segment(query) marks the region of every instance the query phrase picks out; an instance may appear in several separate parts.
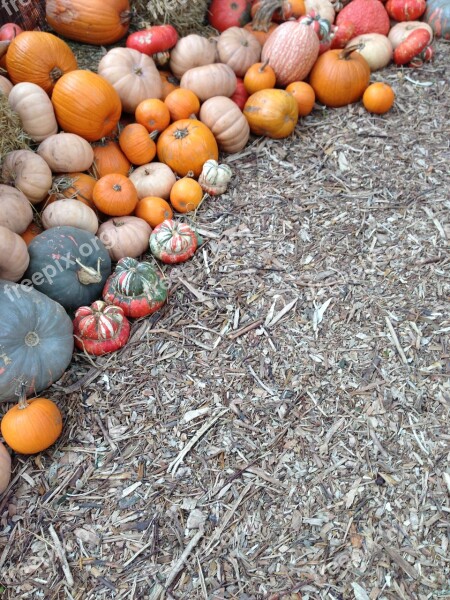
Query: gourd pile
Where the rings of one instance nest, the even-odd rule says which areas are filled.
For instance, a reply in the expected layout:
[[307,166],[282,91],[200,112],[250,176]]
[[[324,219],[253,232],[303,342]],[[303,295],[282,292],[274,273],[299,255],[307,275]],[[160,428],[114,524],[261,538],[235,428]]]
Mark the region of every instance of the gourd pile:
[[[0,339],[0,400],[12,400],[19,389],[21,402],[3,417],[2,433],[8,443],[19,452],[38,452],[53,442],[58,425],[46,428],[53,434],[36,445],[27,442],[22,416],[36,412],[35,423],[60,423],[60,418],[47,403],[26,400],[26,395],[39,393],[62,375],[71,360],[74,345],[87,354],[100,355],[117,350],[126,343],[130,332],[129,319],[142,318],[159,309],[167,299],[168,287],[159,263],[172,264],[190,259],[202,241],[182,215],[196,211],[203,201],[225,192],[233,174],[227,164],[219,164],[219,153],[239,153],[252,135],[285,139],[316,106],[339,107],[361,101],[369,113],[384,114],[394,105],[394,91],[381,81],[370,84],[371,73],[391,64],[417,68],[433,58],[433,35],[450,38],[450,9],[446,0],[352,0],[346,3],[317,0],[212,1],[208,15],[210,24],[220,32],[214,39],[192,34],[181,37],[170,23],[129,34],[130,13],[128,0],[110,0],[97,15],[88,0],[72,0],[76,10],[66,14],[57,1],[47,0],[47,21],[55,33],[22,30],[11,23],[0,28],[0,63],[5,73],[0,78],[0,90],[31,142],[29,148],[10,151],[1,161],[0,210],[0,308],[4,317]],[[78,68],[76,57],[61,36],[94,46],[124,42],[106,52],[93,71]]]

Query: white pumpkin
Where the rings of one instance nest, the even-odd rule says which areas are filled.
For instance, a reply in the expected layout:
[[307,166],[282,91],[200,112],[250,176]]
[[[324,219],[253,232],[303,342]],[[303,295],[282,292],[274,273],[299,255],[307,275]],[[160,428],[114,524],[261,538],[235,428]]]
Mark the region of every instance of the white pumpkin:
[[355,51],[358,52],[365,58],[369,65],[372,72],[376,71],[385,67],[389,64],[392,59],[393,53],[392,45],[387,36],[376,33],[368,33],[357,36],[348,42],[347,47],[358,45],[361,47]]
[[225,192],[232,177],[232,170],[227,164],[220,164],[216,161],[211,159],[204,163],[201,174],[198,180],[203,190],[204,191],[212,196],[220,195]]

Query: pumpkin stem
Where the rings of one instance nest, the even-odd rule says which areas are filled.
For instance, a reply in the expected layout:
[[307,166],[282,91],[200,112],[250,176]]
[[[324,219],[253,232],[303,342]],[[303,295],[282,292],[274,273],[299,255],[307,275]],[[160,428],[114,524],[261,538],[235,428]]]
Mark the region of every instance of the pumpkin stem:
[[59,67],[55,66],[50,72],[49,74],[50,78],[54,83],[59,79],[60,79],[63,74],[63,72]]
[[131,11],[129,10],[125,10],[120,13],[120,21],[122,25],[125,25],[129,23],[131,18]]
[[258,71],[259,73],[263,73],[268,65],[269,65],[269,59],[268,59],[259,67]]
[[340,51],[339,58],[342,59],[347,60],[349,59],[351,54],[355,51],[360,50],[364,48],[364,44],[362,43],[358,43],[345,48]]
[[112,187],[113,190],[116,191],[120,192],[122,190],[122,186],[121,188],[120,184],[114,184]]
[[182,139],[188,136],[189,134],[188,128],[186,126],[185,128],[177,129],[175,130],[174,135],[175,139]]
[[102,280],[102,276],[100,270],[100,264],[102,260],[101,258],[98,258],[97,267],[97,271],[94,268],[83,265],[79,259],[75,261],[81,268],[77,274],[79,280],[81,284],[86,285],[96,283],[100,283]]
[[261,0],[260,5],[254,16],[252,21],[254,25],[252,27],[256,30],[263,31],[267,32],[270,26],[272,19],[273,13],[278,9],[282,7],[282,1],[278,0]]
[[25,382],[21,382],[20,384],[19,397],[17,408],[20,410],[26,409],[29,405],[27,400],[26,391],[27,386]]

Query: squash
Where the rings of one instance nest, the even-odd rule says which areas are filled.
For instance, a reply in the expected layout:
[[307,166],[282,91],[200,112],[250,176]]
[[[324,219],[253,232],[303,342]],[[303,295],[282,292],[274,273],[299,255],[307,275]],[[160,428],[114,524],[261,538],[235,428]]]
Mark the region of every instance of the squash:
[[150,250],[155,257],[167,264],[174,264],[186,261],[194,255],[199,245],[200,240],[193,229],[186,223],[182,223],[169,218],[163,222],[154,229],[150,237]]
[[392,45],[387,36],[376,33],[371,33],[358,36],[349,41],[346,47],[355,46],[355,51],[361,54],[366,60],[369,65],[371,72],[379,70],[385,67],[391,62],[393,55],[393,50]]
[[38,31],[25,31],[11,41],[6,57],[6,65],[9,77],[14,84],[22,82],[30,82],[38,85],[50,94],[56,83],[64,74],[77,69],[77,61],[69,46],[61,39],[50,33]]
[[284,90],[274,89],[269,89],[257,92],[249,97],[244,108],[244,114],[250,126],[250,131],[256,135],[264,135],[271,138],[278,139],[284,138],[291,134],[297,124],[298,118],[298,112],[297,103],[293,95]]
[[185,213],[193,211],[199,206],[203,198],[203,190],[199,183],[193,178],[187,176],[177,180],[171,190],[170,197],[170,203],[175,210],[180,213]]
[[250,128],[247,120],[237,105],[229,97],[218,96],[209,99],[204,102],[200,111],[200,120],[209,127],[217,141],[220,150],[231,153],[235,153],[240,151],[244,148],[248,141],[250,133]]
[[189,70],[182,76],[180,83],[180,88],[185,88],[191,90],[202,102],[214,96],[225,96],[229,97],[234,93],[237,83],[236,75],[230,66],[220,63],[196,67]]
[[324,19],[328,20],[330,24],[334,23],[335,19],[335,12],[334,5],[335,3],[329,0],[305,0],[305,13],[308,14],[313,10],[317,13]]
[[29,226],[27,228],[21,235],[22,238],[28,246],[34,238],[38,235],[43,232],[43,230],[37,223],[33,222],[31,222]]
[[159,55],[163,55],[175,46],[179,38],[176,29],[171,25],[155,25],[143,30],[136,31],[128,36],[126,42],[126,47],[136,50],[148,56],[155,55],[155,59]]
[[18,382],[26,381],[26,393],[38,393],[60,378],[71,361],[73,350],[73,336],[72,323],[62,306],[35,289],[22,285],[0,281],[0,313],[3,319],[0,331],[0,346],[2,350],[0,354],[0,400],[12,401],[18,389]]
[[131,16],[129,0],[109,0],[105,3],[97,0],[46,0],[46,19],[50,26],[59,34],[69,39],[88,44],[97,45],[111,44],[116,42],[127,34]]
[[211,159],[218,160],[218,147],[214,136],[210,129],[203,123],[196,120],[187,119],[173,122],[159,137],[157,143],[157,153],[159,161],[165,163],[176,173],[181,176],[186,176],[191,170],[196,177],[200,175],[204,161]]
[[0,494],[3,494],[6,490],[8,488],[11,477],[11,458],[9,453],[5,446],[0,442]]
[[122,103],[123,110],[133,114],[140,102],[150,98],[161,99],[162,91],[162,85],[159,73],[152,58],[134,49],[117,47],[110,50],[102,57],[98,66],[98,74],[109,82],[117,92]]
[[232,176],[231,168],[225,164],[218,164],[217,161],[211,160],[207,160],[203,166],[201,174],[198,181],[204,191],[211,196],[215,196],[225,193]]
[[251,14],[253,20],[261,26],[266,25],[272,20],[277,22],[281,22],[294,19],[298,19],[306,13],[305,3],[304,0],[255,0],[252,5]]
[[0,226],[5,227],[18,234],[22,234],[32,222],[33,216],[33,212],[30,203],[24,194],[19,190],[8,185],[0,184]]
[[276,83],[276,75],[274,71],[267,61],[263,63],[254,63],[246,72],[244,78],[244,85],[248,94],[250,95],[258,91],[265,89],[274,88]]
[[110,353],[119,349],[125,345],[128,340],[130,333],[130,324],[124,313],[122,308],[106,304],[104,301],[98,300],[87,306],[80,307],[75,313],[73,324],[74,328],[74,332],[75,346],[91,355],[99,356]]
[[431,41],[430,36],[428,31],[422,28],[418,28],[411,32],[407,38],[401,43],[396,48],[393,55],[394,63],[398,65],[407,65],[413,67],[418,67],[422,66],[424,61],[432,59],[433,54],[433,50],[430,45]]
[[382,2],[378,0],[353,0],[343,8],[338,14],[336,20],[336,24],[339,28],[340,24],[345,21],[349,21],[355,23],[355,36],[370,33],[378,33],[387,36],[390,28],[390,23],[389,16]]
[[94,153],[90,144],[83,138],[76,134],[61,132],[45,139],[39,146],[36,153],[45,160],[54,173],[65,173],[71,171],[77,171],[81,172],[89,169],[93,163],[94,157]]
[[130,162],[135,165],[141,166],[152,161],[156,154],[156,145],[151,136],[148,132],[145,126],[138,123],[131,123],[123,128],[119,137],[119,144],[122,151]]
[[278,24],[274,22],[270,22],[266,25],[260,25],[252,21],[244,26],[244,29],[251,33],[258,41],[262,48],[269,37],[278,26]]
[[85,70],[75,70],[63,76],[56,84],[52,96],[52,101],[58,123],[65,132],[77,134],[91,142],[100,140],[113,132],[116,128],[121,115],[122,107],[120,98],[113,86],[102,77],[95,73]]
[[46,161],[40,156],[30,150],[17,150],[9,153],[4,157],[2,171],[2,178],[4,182],[15,187],[21,191],[32,204],[37,204],[43,200],[47,195],[52,185],[52,175],[51,170]]
[[28,248],[24,240],[17,234],[6,227],[0,226],[0,279],[11,281],[19,281],[27,269],[29,262]]
[[400,22],[416,20],[422,16],[426,8],[426,0],[386,0],[385,8],[389,16],[394,20]]
[[250,16],[251,0],[212,0],[208,10],[208,20],[209,24],[220,32],[222,32],[234,26],[239,26],[241,27],[250,21]]
[[114,216],[123,216],[131,214],[134,210],[138,201],[137,191],[133,183],[128,177],[117,173],[113,173],[100,178],[95,185],[93,191],[93,201],[96,207],[102,212],[107,215]]
[[94,160],[90,170],[94,176],[98,179],[108,174],[117,173],[127,176],[131,168],[131,164],[120,148],[119,143],[108,139],[104,139],[93,146]]
[[383,114],[389,111],[394,104],[395,94],[390,86],[382,82],[375,82],[367,87],[362,98],[363,104],[367,111],[376,114]]
[[297,82],[293,82],[286,87],[286,91],[292,94],[297,102],[298,112],[298,116],[301,117],[309,115],[313,110],[315,102],[315,93],[312,87],[308,83],[301,81]]
[[23,130],[30,136],[33,141],[40,142],[52,135],[56,134],[58,130],[58,126],[51,101],[46,92],[37,84],[26,82],[15,84],[8,98],[11,108],[19,115],[22,125]]
[[89,304],[100,296],[105,282],[111,271],[111,262],[109,254],[102,242],[95,236],[89,232],[78,228],[66,226],[61,226],[46,230],[32,241],[29,246],[30,262],[26,275],[30,283],[48,296],[61,304],[68,310],[74,310],[79,307]]
[[237,83],[235,91],[230,98],[240,109],[242,112],[249,95],[245,88],[244,82],[242,78],[237,78]]
[[13,89],[13,85],[11,81],[2,75],[0,75],[0,95],[2,94],[7,96],[9,99],[9,95],[12,89]]
[[110,219],[102,223],[97,233],[98,236],[108,250],[112,260],[117,261],[124,257],[131,257],[135,258],[143,254],[149,248],[149,237],[152,230],[149,224],[144,220],[135,216],[124,216]]
[[394,25],[389,31],[388,38],[394,50],[408,37],[410,33],[416,29],[420,28],[424,28],[429,32],[430,36],[430,44],[433,38],[433,30],[429,24],[421,21],[409,21],[405,22],[401,22]]
[[167,284],[153,265],[148,262],[140,262],[130,257],[126,257],[119,260],[113,274],[108,278],[103,291],[103,299],[109,304],[122,308],[126,317],[139,318],[151,314],[163,306],[167,299]]
[[170,123],[171,117],[169,109],[166,103],[159,99],[149,98],[141,102],[140,102],[135,111],[135,116],[136,122],[144,126],[149,133],[163,131]]
[[76,227],[90,232],[94,234],[97,232],[99,225],[97,217],[93,209],[82,202],[74,199],[61,199],[51,203],[44,209],[41,215],[42,224],[45,229],[49,229],[53,227],[62,226],[67,226]]
[[130,174],[129,178],[136,188],[139,200],[149,196],[155,196],[167,200],[170,196],[170,191],[176,180],[176,176],[170,167],[165,164],[158,162],[153,162],[137,168]]
[[426,6],[426,10],[422,18],[424,22],[430,25],[436,37],[441,37],[445,39],[450,39],[450,5],[448,0],[427,0]]
[[[65,176],[61,176],[59,184],[59,190],[62,195],[67,198],[74,199],[84,204],[95,211],[95,205],[92,198],[93,194],[93,189],[96,183],[96,179],[89,175],[79,172],[75,172],[73,173],[69,173]],[[65,185],[61,180],[65,179]]]
[[261,54],[261,45],[251,33],[244,29],[239,27],[231,27],[219,35],[217,47],[220,62],[226,64],[231,67],[237,76],[243,77],[249,68],[255,63],[259,61]]
[[148,196],[141,199],[138,203],[134,212],[135,215],[148,223],[151,227],[155,227],[165,220],[173,218],[173,212],[169,203],[162,198],[154,196]]
[[184,119],[193,118],[199,113],[200,107],[200,100],[191,90],[187,89],[177,88],[168,94],[164,101],[165,104],[169,112],[170,118],[173,121]]
[[193,68],[214,63],[216,59],[217,45],[217,41],[213,38],[208,39],[197,34],[191,34],[179,39],[177,43],[171,52],[170,63],[170,71],[179,79],[189,70]]
[[313,28],[306,24],[295,21],[290,21],[281,24],[272,34],[264,46],[261,55],[262,63],[268,60],[276,75],[278,84],[283,87],[295,81],[300,81],[306,78],[318,56],[320,43],[318,37]]
[[160,70],[159,73],[161,79],[162,85],[162,92],[161,99],[164,100],[170,92],[178,88],[179,86],[179,79],[174,76],[170,71],[166,70]]

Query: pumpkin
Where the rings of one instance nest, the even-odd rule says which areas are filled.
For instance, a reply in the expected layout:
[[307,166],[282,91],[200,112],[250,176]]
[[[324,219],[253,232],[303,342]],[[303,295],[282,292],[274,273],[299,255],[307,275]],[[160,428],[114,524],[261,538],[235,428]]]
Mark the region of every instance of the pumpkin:
[[171,49],[178,42],[178,34],[176,30],[172,25],[167,24],[165,25],[155,25],[143,30],[137,31],[129,35],[126,41],[126,47],[136,50],[148,56],[157,55],[165,52]]
[[286,21],[292,19],[297,19],[306,13],[306,9],[304,0],[258,0],[253,3],[251,13],[253,20],[260,25],[266,25],[272,20],[279,22]]
[[0,279],[11,281],[17,281],[21,279],[27,268],[29,263],[29,258],[27,246],[25,242],[19,235],[7,228],[0,225]]
[[370,68],[365,58],[351,47],[341,50],[330,50],[319,56],[310,74],[309,83],[313,88],[318,101],[330,107],[340,107],[358,101],[362,96],[369,83],[370,77]]
[[308,83],[301,81],[297,82],[293,82],[286,87],[286,91],[292,94],[297,102],[298,112],[298,116],[301,117],[309,115],[313,110],[315,102],[315,94],[313,88]]
[[66,177],[62,176],[60,180],[64,179],[67,183],[65,185],[61,183],[59,189],[60,193],[62,193],[64,197],[74,199],[79,201],[91,208],[96,209],[92,199],[93,193],[93,189],[96,183],[96,179],[89,175],[79,172],[74,173],[69,173]]
[[130,324],[121,307],[106,304],[104,301],[99,300],[92,303],[91,306],[85,306],[78,308],[75,314],[73,323],[74,331],[75,346],[81,350],[93,355],[98,356],[104,355],[115,351],[124,346],[128,340],[130,333]]
[[8,228],[15,233],[22,234],[30,224],[33,218],[33,212],[30,204],[27,198],[20,190],[8,185],[0,184],[0,226]]
[[185,89],[177,88],[168,94],[164,101],[165,104],[169,112],[170,118],[173,121],[184,119],[192,118],[199,113],[200,107],[200,102],[198,97],[190,89]]
[[230,98],[240,109],[242,111],[249,96],[248,92],[247,92],[242,78],[237,78],[237,82],[236,89],[232,96]]
[[255,63],[246,71],[244,78],[244,83],[247,93],[250,95],[263,89],[274,88],[276,83],[276,75],[274,71],[267,61],[264,63]]
[[45,450],[57,440],[62,431],[62,415],[55,403],[47,398],[36,398],[28,401],[25,394],[26,385],[23,385],[18,404],[7,411],[1,422],[1,432],[7,444],[16,452],[23,454],[34,454]]
[[149,243],[149,237],[152,230],[149,224],[144,220],[136,216],[124,216],[110,219],[104,222],[98,230],[97,235],[108,250],[112,260],[117,261],[126,256],[135,258],[141,255],[148,249]]
[[379,70],[385,67],[391,62],[393,55],[393,51],[392,44],[386,36],[375,33],[359,35],[351,40],[346,47],[354,46],[356,52],[360,53],[366,60],[369,65],[371,72]]
[[116,127],[120,118],[122,107],[119,95],[112,85],[102,77],[95,73],[85,70],[75,70],[61,77],[55,86],[52,96],[52,100],[57,120],[61,128],[66,132],[77,134],[91,142],[96,141],[108,136]]
[[26,380],[27,393],[38,393],[60,378],[71,361],[73,349],[73,336],[72,323],[62,306],[37,290],[31,287],[0,281],[0,313],[2,317],[2,326],[0,330],[0,346],[2,350],[0,354],[0,400],[13,400],[19,381]]
[[209,24],[220,32],[222,32],[234,26],[241,27],[250,21],[250,16],[251,0],[212,0],[208,10],[208,18]]
[[426,10],[422,18],[424,22],[430,25],[436,37],[441,37],[445,39],[450,39],[450,5],[447,0],[427,0],[426,6]]
[[334,33],[330,48],[333,49],[340,49],[344,48],[347,44],[355,35],[355,24],[351,21],[344,21],[337,27],[333,26],[334,28]]
[[258,41],[262,48],[271,34],[278,26],[278,24],[274,22],[270,22],[266,25],[261,25],[252,21],[243,27],[252,34]]
[[197,34],[191,34],[179,39],[177,43],[171,52],[170,63],[170,71],[179,79],[189,70],[193,68],[214,63],[216,59],[217,41],[212,38],[208,39]]
[[73,310],[81,306],[89,304],[100,296],[106,279],[111,271],[111,262],[109,254],[102,242],[90,232],[78,228],[66,226],[61,226],[48,229],[34,239],[28,247],[30,262],[26,275],[27,281],[54,300],[60,303],[68,310]]
[[170,195],[170,191],[176,180],[175,175],[170,167],[165,164],[158,162],[153,162],[137,168],[130,174],[129,178],[132,182],[137,190],[138,198],[142,199],[149,196],[155,196],[168,200]]
[[11,477],[11,458],[9,453],[4,445],[0,442],[0,494],[4,493],[8,487]]
[[155,257],[167,264],[174,264],[186,261],[194,255],[198,247],[200,241],[193,229],[188,224],[179,222],[172,219],[168,219],[163,222],[154,229],[150,237],[150,250]]
[[10,23],[6,23],[0,27],[0,41],[9,40],[13,40],[18,34],[23,32],[23,29],[15,23],[11,22]]
[[80,42],[95,45],[103,45],[115,43],[127,34],[131,15],[129,0],[109,0],[105,3],[94,0],[46,0],[46,19],[50,26],[59,34],[67,38]]
[[136,122],[142,125],[151,133],[155,131],[158,132],[162,131],[169,125],[171,118],[170,112],[167,104],[165,104],[162,100],[149,98],[139,103],[136,109],[135,114]]
[[431,42],[429,31],[419,28],[411,32],[407,38],[401,43],[397,47],[394,52],[393,56],[395,64],[400,65],[408,64],[415,67],[421,66],[423,59],[431,59],[430,55],[426,56],[425,53]]
[[45,160],[54,173],[65,173],[71,171],[77,171],[81,172],[90,168],[94,159],[94,153],[90,144],[83,138],[76,134],[62,132],[48,137],[40,144],[37,150],[37,154]]
[[174,76],[170,71],[160,70],[159,72],[162,84],[162,90],[161,99],[164,100],[170,92],[178,88],[179,86],[179,79]]
[[11,41],[6,58],[7,71],[11,80],[14,84],[22,82],[29,82],[37,84],[47,92],[51,93],[56,83],[64,74],[77,69],[77,61],[72,51],[64,41],[50,33],[38,31],[25,31]]
[[8,98],[11,108],[19,115],[22,125],[23,130],[28,134],[33,141],[38,142],[42,141],[51,135],[56,134],[58,130],[58,126],[55,116],[52,103],[47,94],[41,87],[36,84],[27,82],[22,82],[14,86]]
[[320,43],[318,37],[312,27],[296,21],[290,21],[280,25],[271,35],[263,48],[261,57],[263,62],[268,61],[276,75],[278,84],[283,87],[295,81],[300,81],[306,78],[318,56]]
[[182,77],[180,83],[180,88],[185,88],[191,90],[202,102],[214,96],[225,96],[229,97],[234,93],[237,84],[236,75],[230,66],[220,63],[198,67],[188,70]]
[[29,226],[27,228],[21,235],[22,238],[28,246],[34,238],[38,235],[43,232],[43,230],[39,225],[34,222],[31,222]]
[[232,170],[227,164],[220,164],[214,160],[207,160],[203,166],[201,174],[198,181],[204,192],[208,193],[211,196],[215,196],[225,193],[232,176]]
[[13,85],[10,80],[5,77],[2,75],[0,75],[0,95],[2,94],[7,96],[9,99],[9,95],[12,89],[13,89]]
[[421,28],[425,29],[429,31],[430,37],[430,44],[433,38],[433,31],[431,27],[427,23],[420,21],[409,21],[407,22],[401,22],[394,25],[389,31],[388,38],[394,50],[408,37],[410,33],[416,29]]
[[90,207],[85,204],[74,199],[61,199],[51,203],[44,209],[41,215],[42,224],[45,229],[49,229],[53,227],[62,226],[67,226],[76,227],[90,232],[94,234],[97,232],[99,224],[96,214]]
[[97,179],[112,173],[118,173],[127,176],[131,168],[131,164],[120,148],[119,143],[108,139],[104,139],[93,146],[94,160],[90,170]]
[[194,179],[190,177],[183,177],[177,181],[172,188],[170,194],[170,201],[173,208],[180,213],[186,213],[195,210],[201,203],[203,196],[203,190],[199,183]]
[[298,118],[298,113],[297,102],[292,94],[284,90],[274,89],[262,90],[250,96],[246,103],[243,112],[249,124],[251,132],[257,135],[264,135],[271,138],[278,139],[284,138],[291,134],[297,124]]
[[126,317],[139,318],[151,314],[163,306],[167,299],[167,286],[165,281],[159,274],[154,266],[148,262],[139,262],[133,258],[127,257],[119,260],[115,270],[106,283],[103,292],[103,299],[109,304],[122,308]]
[[396,21],[414,21],[421,17],[425,11],[426,7],[426,0],[388,0],[385,5],[385,8],[389,16]]
[[251,65],[259,61],[261,54],[261,45],[251,33],[240,27],[231,27],[219,35],[217,47],[220,62],[226,64],[231,67],[237,76],[243,77]]
[[173,212],[169,203],[162,198],[154,196],[147,196],[138,201],[134,214],[138,217],[146,221],[152,228],[157,226],[165,220],[173,218]]
[[159,73],[152,58],[134,49],[117,47],[110,50],[102,57],[98,66],[98,74],[109,82],[117,92],[121,100],[123,109],[127,112],[134,113],[139,103],[148,98],[160,98],[162,94],[162,85]]
[[156,154],[156,145],[152,138],[145,127],[138,123],[133,123],[126,126],[119,135],[119,144],[121,149],[127,158],[132,164],[141,166],[152,161]]
[[4,157],[2,169],[2,180],[7,184],[13,185],[23,193],[32,204],[36,204],[40,202],[44,199],[52,185],[52,176],[51,169],[43,158],[30,150],[17,150],[9,153]]
[[250,135],[250,129],[247,120],[237,105],[229,97],[218,96],[209,99],[204,102],[200,111],[200,119],[212,132],[220,149],[225,152],[234,153],[241,151],[247,143]]
[[347,21],[353,22],[355,26],[355,36],[367,33],[378,33],[386,36],[389,32],[390,26],[389,16],[382,2],[378,0],[353,0],[343,8],[338,14],[336,20],[336,25],[339,27],[342,22]]
[[328,0],[305,0],[305,14],[309,13],[313,10],[317,12],[322,18],[327,20],[331,23],[335,23],[335,11],[334,7],[335,3]]
[[213,134],[209,128],[202,122],[195,120],[186,119],[174,122],[159,136],[157,144],[157,153],[159,161],[165,163],[176,173],[181,176],[186,176],[191,170],[196,177],[200,175],[204,162],[209,159],[218,159],[218,146]]
[[363,104],[367,111],[376,114],[383,114],[389,111],[393,105],[395,98],[395,94],[390,86],[382,82],[377,82],[368,86],[365,91],[362,98]]
[[137,190],[131,180],[127,177],[120,174],[113,173],[100,178],[95,185],[93,191],[93,201],[96,207],[102,212],[107,215],[114,216],[122,216],[131,214],[134,210],[138,200]]

